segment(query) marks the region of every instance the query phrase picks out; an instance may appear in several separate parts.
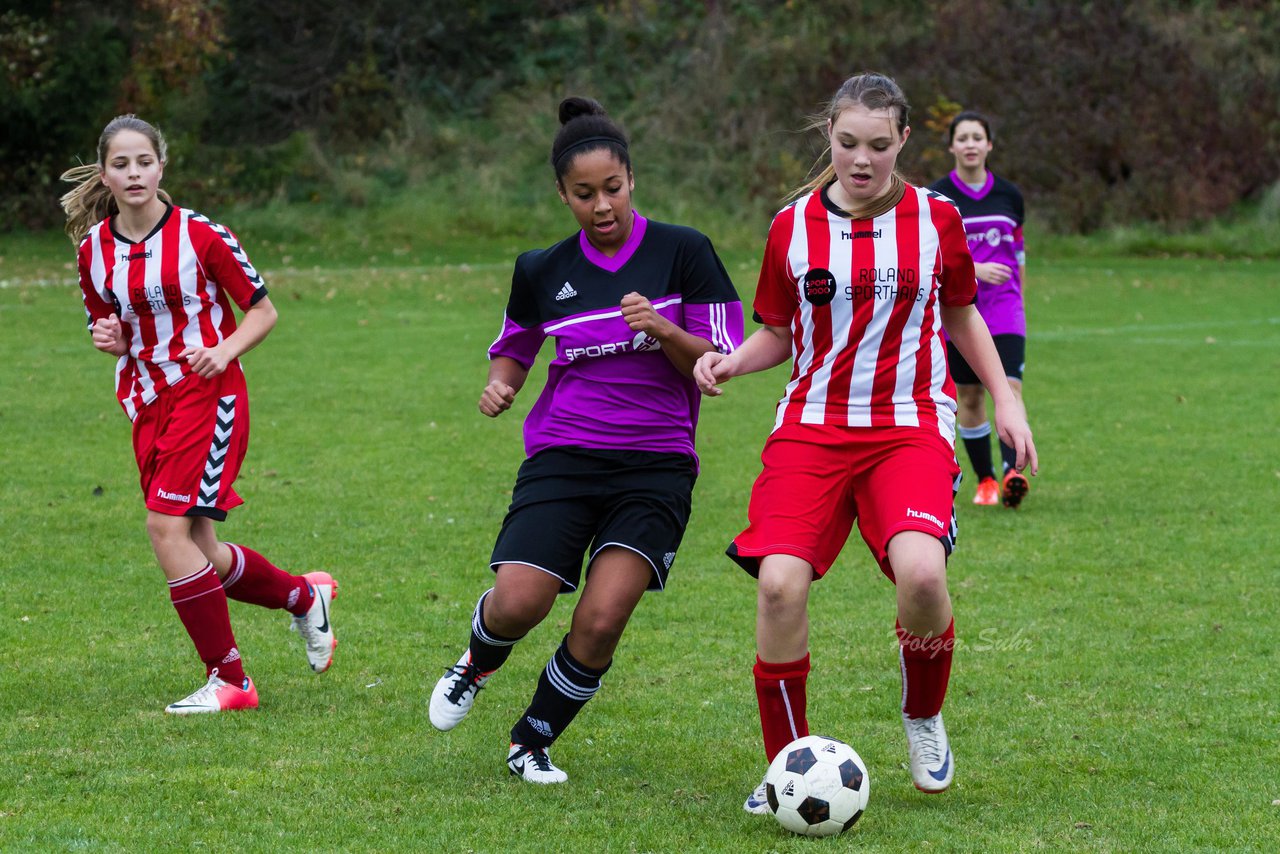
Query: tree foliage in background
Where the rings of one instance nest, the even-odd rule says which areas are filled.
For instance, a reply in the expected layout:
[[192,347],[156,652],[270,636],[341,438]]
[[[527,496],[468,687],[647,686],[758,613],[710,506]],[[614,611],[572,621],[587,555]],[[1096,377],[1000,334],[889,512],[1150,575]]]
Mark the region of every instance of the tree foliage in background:
[[884,71],[900,81],[913,104],[913,133],[901,166],[913,180],[930,181],[952,167],[944,137],[946,122],[961,107],[990,113],[998,133],[991,167],[1021,185],[1035,214],[1062,231],[1085,231],[1134,220],[1181,224],[1217,216],[1280,181],[1280,0],[1038,0],[789,0],[603,0],[599,2],[408,0],[279,0],[275,2],[175,0],[18,3],[0,17],[0,57],[6,87],[0,93],[0,208],[6,224],[43,225],[55,217],[56,173],[90,155],[102,122],[119,111],[133,110],[163,124],[178,162],[165,179],[191,200],[334,197],[359,204],[375,199],[378,189],[471,170],[544,168],[558,98],[570,93],[597,96],[634,136],[642,172],[695,203],[768,215],[822,153],[822,135],[801,130],[845,77],[866,68]]

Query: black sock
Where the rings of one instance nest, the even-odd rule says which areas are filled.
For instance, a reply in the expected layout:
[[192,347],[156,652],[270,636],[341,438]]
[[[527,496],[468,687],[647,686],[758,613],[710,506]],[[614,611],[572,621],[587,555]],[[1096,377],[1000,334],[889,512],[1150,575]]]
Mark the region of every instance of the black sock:
[[476,665],[482,673],[490,673],[496,670],[506,661],[514,645],[522,638],[506,638],[490,631],[483,621],[483,604],[487,596],[493,592],[492,588],[481,595],[473,613],[472,629],[469,646],[472,663]]
[[531,747],[549,747],[569,725],[577,714],[600,688],[603,675],[607,672],[609,665],[601,669],[590,668],[574,659],[567,649],[567,635],[541,675],[534,695],[527,709],[511,731],[511,742]]
[[958,426],[958,433],[962,439],[972,465],[980,483],[984,479],[995,477],[990,442],[991,429],[990,422],[985,422],[973,428]]
[[1001,441],[1000,445],[1003,470],[1003,474],[1007,474],[1009,470],[1016,468],[1016,450]]

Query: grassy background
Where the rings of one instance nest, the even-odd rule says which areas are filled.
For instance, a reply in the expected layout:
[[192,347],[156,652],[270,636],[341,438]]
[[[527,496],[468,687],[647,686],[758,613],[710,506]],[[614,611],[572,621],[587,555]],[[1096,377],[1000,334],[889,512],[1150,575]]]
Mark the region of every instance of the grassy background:
[[[516,248],[548,243],[569,226],[552,215],[504,233],[497,217],[475,235],[375,211],[318,227],[314,215],[283,208],[232,219],[268,281],[282,320],[268,341],[244,360],[253,396],[253,446],[237,487],[247,502],[220,530],[294,570],[325,568],[342,584],[334,619],[340,642],[332,671],[315,678],[283,614],[232,604],[236,635],[263,699],[259,713],[178,720],[160,708],[198,686],[201,670],[171,608],[146,539],[126,421],[111,394],[111,362],[87,343],[66,239],[52,234],[0,237],[0,531],[0,850],[249,849],[517,851],[809,851],[814,844],[870,850],[1271,850],[1280,834],[1275,616],[1280,607],[1273,529],[1280,498],[1278,261],[1122,257],[1105,244],[1059,244],[1030,262],[1027,397],[1044,470],[1020,512],[971,506],[972,477],[960,496],[961,545],[949,569],[960,637],[947,713],[959,766],[953,790],[936,798],[916,793],[905,769],[890,589],[856,539],[813,595],[812,729],[849,740],[868,763],[873,784],[869,811],[851,835],[823,843],[797,838],[739,808],[764,769],[751,681],[754,584],[720,553],[739,528],[782,381],[781,371],[736,380],[702,411],[703,470],[692,523],[667,593],[648,597],[634,617],[604,688],[552,752],[570,784],[537,789],[509,779],[503,765],[508,730],[566,625],[573,601],[563,601],[515,652],[462,727],[441,735],[426,721],[427,690],[464,647],[471,606],[490,580],[485,563],[521,457],[520,424],[538,389],[532,382],[510,414],[492,421],[475,411]],[[746,299],[759,261],[753,224],[736,224],[720,248]]]

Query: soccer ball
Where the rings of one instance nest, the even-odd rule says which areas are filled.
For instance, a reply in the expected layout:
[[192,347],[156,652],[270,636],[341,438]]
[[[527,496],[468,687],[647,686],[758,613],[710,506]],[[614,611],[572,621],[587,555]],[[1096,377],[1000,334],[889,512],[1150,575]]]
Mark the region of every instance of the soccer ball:
[[840,740],[811,734],[791,742],[774,758],[765,776],[768,806],[778,822],[786,829],[806,836],[828,836],[842,833],[854,825],[863,814],[869,799],[870,780],[864,763],[853,748]]

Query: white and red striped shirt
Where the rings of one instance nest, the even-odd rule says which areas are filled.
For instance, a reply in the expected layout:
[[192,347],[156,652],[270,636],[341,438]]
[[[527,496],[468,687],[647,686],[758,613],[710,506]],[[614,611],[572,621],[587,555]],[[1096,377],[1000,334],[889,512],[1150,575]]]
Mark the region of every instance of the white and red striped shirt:
[[907,184],[903,199],[891,210],[873,219],[851,220],[830,202],[823,188],[780,210],[770,228],[754,304],[756,315],[764,324],[791,328],[793,372],[777,410],[775,428],[789,422],[859,427],[917,426],[935,430],[954,445],[956,394],[946,363],[938,305],[959,306],[974,303],[976,292],[974,270],[961,217],[953,203],[932,191]]
[[266,287],[231,231],[190,210],[171,206],[149,236],[134,244],[113,231],[110,217],[92,227],[78,248],[79,276],[89,327],[114,313],[119,317],[130,350],[118,360],[116,371],[116,395],[131,420],[164,389],[175,385],[191,372],[189,364],[176,358],[186,347],[214,347],[236,330],[231,300],[244,311],[266,295]]

